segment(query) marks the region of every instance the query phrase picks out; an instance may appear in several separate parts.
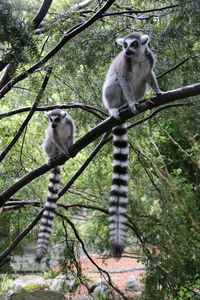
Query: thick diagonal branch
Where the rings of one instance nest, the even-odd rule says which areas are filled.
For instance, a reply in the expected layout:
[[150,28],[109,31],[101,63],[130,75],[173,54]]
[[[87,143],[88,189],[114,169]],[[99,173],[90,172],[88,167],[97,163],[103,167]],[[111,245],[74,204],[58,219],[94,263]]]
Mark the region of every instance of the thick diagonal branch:
[[[165,94],[158,97],[153,97],[150,99],[142,101],[138,105],[138,109],[139,113],[143,112],[163,104],[180,99],[191,97],[200,94],[200,83],[192,85],[166,92]],[[45,164],[35,169],[26,175],[17,182],[15,183],[9,188],[3,192],[0,196],[0,207],[12,196],[19,190],[28,183],[48,171],[53,167],[65,163],[66,159],[64,155],[62,155],[56,159],[52,165],[53,166],[48,166]],[[112,117],[101,122],[95,127],[92,129],[69,148],[69,151],[72,156],[74,156],[83,149],[103,134],[110,130],[120,122]],[[131,111],[127,108],[120,112],[120,117],[122,122],[133,117]]]

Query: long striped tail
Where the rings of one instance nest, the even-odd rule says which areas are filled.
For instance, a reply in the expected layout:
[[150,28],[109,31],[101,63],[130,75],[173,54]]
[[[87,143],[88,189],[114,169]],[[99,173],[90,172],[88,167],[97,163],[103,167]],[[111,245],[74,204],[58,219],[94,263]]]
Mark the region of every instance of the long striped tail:
[[121,124],[121,125],[114,127],[112,132],[113,136],[113,175],[111,188],[111,192],[109,204],[109,221],[110,239],[110,243],[112,251],[114,257],[119,258],[121,257],[126,241],[126,232],[127,210],[127,204],[128,200],[127,196],[128,188],[128,170],[127,172],[128,164],[128,154],[129,150],[128,146],[127,125],[126,123]]
[[60,166],[59,166],[52,169],[51,168],[48,189],[48,193],[47,200],[45,204],[45,208],[42,216],[40,229],[38,237],[36,253],[36,261],[39,262],[41,261],[47,249],[49,243],[53,221],[55,214],[56,203],[58,198],[58,185],[60,181]]

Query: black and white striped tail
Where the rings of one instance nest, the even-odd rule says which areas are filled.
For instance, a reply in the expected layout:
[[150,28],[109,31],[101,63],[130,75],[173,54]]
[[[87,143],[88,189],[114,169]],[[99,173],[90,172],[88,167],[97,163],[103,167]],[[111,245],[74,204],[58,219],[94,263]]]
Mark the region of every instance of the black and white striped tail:
[[109,221],[110,239],[110,243],[114,258],[115,257],[120,258],[122,254],[126,241],[126,231],[127,211],[127,207],[128,177],[128,170],[127,172],[128,164],[128,154],[129,150],[128,146],[127,125],[126,123],[121,124],[121,125],[114,127],[112,132],[113,136],[113,174],[111,190],[109,210]]
[[50,175],[48,189],[48,193],[47,200],[45,204],[45,209],[42,216],[40,229],[38,237],[36,253],[36,261],[39,262],[41,261],[47,249],[50,237],[52,224],[53,224],[53,220],[55,213],[56,204],[58,197],[58,185],[60,181],[60,166],[54,168],[50,171]]

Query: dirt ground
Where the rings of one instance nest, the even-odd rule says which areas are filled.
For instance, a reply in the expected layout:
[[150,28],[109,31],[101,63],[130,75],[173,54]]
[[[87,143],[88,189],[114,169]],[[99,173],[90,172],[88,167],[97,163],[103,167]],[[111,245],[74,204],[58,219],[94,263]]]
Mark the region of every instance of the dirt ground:
[[[106,270],[109,274],[113,285],[115,286],[123,292],[125,296],[133,296],[138,294],[140,292],[131,292],[125,290],[125,285],[127,281],[129,276],[132,275],[136,277],[139,282],[142,278],[142,274],[145,272],[144,267],[141,263],[138,263],[136,259],[123,257],[119,260],[113,259],[115,258],[103,259],[96,255],[91,256],[93,260],[101,269]],[[91,286],[93,282],[101,276],[98,271],[94,264],[87,258],[81,258],[81,262],[82,270],[83,275],[87,276],[87,282],[92,281],[87,285]],[[77,289],[76,293],[71,294],[67,294],[67,299],[71,299],[75,297],[81,297],[89,295],[87,288],[83,285]],[[133,270],[129,271],[128,269],[139,268],[143,268],[143,270]],[[125,270],[125,273],[120,271]],[[141,286],[142,289],[142,283]]]

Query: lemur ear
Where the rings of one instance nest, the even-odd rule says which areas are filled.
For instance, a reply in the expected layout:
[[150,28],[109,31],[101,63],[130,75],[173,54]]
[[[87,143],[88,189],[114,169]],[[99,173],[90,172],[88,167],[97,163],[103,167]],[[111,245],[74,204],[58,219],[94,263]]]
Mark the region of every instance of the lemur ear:
[[67,115],[66,114],[63,110],[61,113],[61,117],[63,118]]
[[49,117],[49,113],[48,112],[44,112],[44,116]]
[[121,46],[122,46],[124,42],[124,38],[117,38],[116,41],[116,43],[120,45]]
[[147,35],[142,35],[141,38],[141,44],[144,45],[148,43],[149,41],[149,36]]

